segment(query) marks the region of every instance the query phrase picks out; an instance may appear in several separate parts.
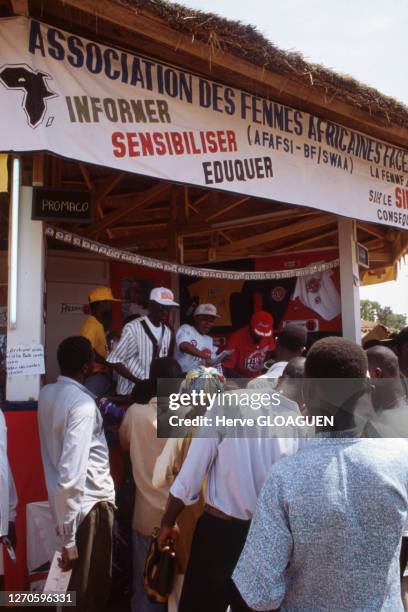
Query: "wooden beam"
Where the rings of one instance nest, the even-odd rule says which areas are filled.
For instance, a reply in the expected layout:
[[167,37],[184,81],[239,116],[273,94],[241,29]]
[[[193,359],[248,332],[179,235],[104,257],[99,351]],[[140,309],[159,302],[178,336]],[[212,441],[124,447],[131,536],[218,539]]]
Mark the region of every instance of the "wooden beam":
[[217,257],[217,251],[219,244],[219,236],[218,232],[213,232],[210,236],[210,246],[208,252],[208,262],[212,262],[216,261]]
[[393,257],[391,251],[385,250],[372,250],[374,251],[370,251],[370,261],[373,262],[379,262],[390,265],[394,262]]
[[279,248],[279,252],[285,252],[290,251],[297,248],[301,246],[309,245],[315,242],[334,235],[338,235],[338,231],[336,227],[336,229],[327,231],[311,237],[304,239],[292,241],[291,243],[282,248]]
[[179,258],[178,238],[177,229],[177,219],[180,212],[178,208],[180,202],[179,193],[176,187],[174,185],[172,188],[170,200],[170,220],[167,226],[167,233],[168,255],[168,261],[177,262]]
[[358,228],[362,229],[368,233],[378,238],[380,238],[384,239],[385,235],[385,230],[382,230],[380,226],[366,222],[358,221]]
[[243,198],[239,198],[228,205],[208,216],[206,219],[208,221],[214,221],[217,217],[221,216],[227,212],[246,202],[252,198],[248,197],[241,197]]
[[169,183],[159,182],[152,187],[145,191],[140,193],[138,198],[134,198],[132,204],[121,208],[107,215],[102,219],[93,225],[86,234],[88,236],[92,236],[113,225],[117,220],[121,219],[131,212],[145,208],[158,198],[158,196],[162,196],[169,191],[170,187]]
[[[81,162],[79,164],[80,171],[89,190],[95,194],[95,200],[94,204],[96,209],[98,219],[103,219],[105,215],[103,210],[102,203],[103,199],[118,183],[123,177],[124,173],[117,175],[112,178],[105,180],[103,185],[97,190],[94,183],[91,178],[87,166]],[[107,229],[107,234],[108,238],[112,238],[112,233],[110,229]]]
[[242,239],[234,241],[231,245],[227,245],[219,248],[219,253],[226,254],[233,251],[235,252],[249,248],[251,248],[256,245],[263,244],[294,235],[299,232],[305,232],[332,224],[333,222],[333,217],[329,215],[319,215],[318,217],[300,221],[278,228],[269,231],[265,233],[258,234]]
[[369,240],[363,242],[363,245],[370,250],[384,246],[384,239],[378,238],[377,238]]
[[[131,32],[140,47],[143,41],[153,41],[158,54],[169,61],[165,48],[177,53],[178,61],[185,69],[193,68],[186,62],[188,57],[203,70],[207,67],[205,72],[215,79],[220,72],[228,76],[227,81],[229,85],[242,88],[245,81],[245,89],[258,94],[268,89],[271,98],[341,123],[346,127],[351,127],[387,141],[404,146],[408,143],[406,128],[389,124],[386,118],[381,119],[364,110],[360,110],[355,104],[333,98],[333,93],[328,96],[323,86],[312,86],[306,74],[304,84],[288,74],[281,75],[266,69],[262,66],[257,66],[238,56],[223,51],[221,46],[217,46],[216,53],[211,51],[210,46],[187,33],[182,33],[168,24],[165,20],[154,16],[146,10],[121,4],[98,2],[94,0],[63,0],[64,7],[69,6],[86,13],[99,24],[104,21],[115,24],[122,35],[117,44],[123,41],[124,32]],[[185,54],[186,60],[181,60]]]
[[220,236],[222,236],[229,244],[233,243],[233,241],[228,235],[225,231],[220,230],[219,232]]
[[189,188],[188,184],[187,186],[186,184],[183,189],[184,197],[183,205],[184,215],[184,220],[188,220],[190,213],[189,189]]
[[119,183],[126,175],[125,171],[120,173],[111,176],[104,180],[97,190],[95,195],[97,203],[102,204],[105,198]]
[[43,186],[45,183],[45,153],[34,153],[33,158],[33,171],[32,182],[34,186]]
[[81,162],[80,161],[78,165],[79,167],[82,175],[86,185],[89,190],[94,191],[95,191],[95,189],[89,174],[87,166],[85,166],[85,164]]
[[228,196],[224,201],[220,202],[220,194],[217,192],[210,192],[209,197],[210,201],[207,206],[200,211],[198,215],[191,216],[189,222],[182,224],[179,228],[179,233],[183,235],[188,235],[191,229],[193,234],[196,233],[197,229],[212,231],[210,226],[206,227],[209,223],[219,216],[232,209],[238,206],[251,198],[247,197],[243,198],[242,197],[236,198],[236,196]]

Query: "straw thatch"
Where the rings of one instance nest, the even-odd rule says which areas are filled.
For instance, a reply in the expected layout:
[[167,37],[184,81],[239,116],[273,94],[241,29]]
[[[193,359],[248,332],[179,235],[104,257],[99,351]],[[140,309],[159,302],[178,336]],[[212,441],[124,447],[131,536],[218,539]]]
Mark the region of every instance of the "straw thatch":
[[342,100],[391,124],[408,128],[408,107],[395,99],[385,95],[349,76],[340,74],[321,65],[307,62],[300,53],[284,51],[278,48],[252,26],[236,21],[223,18],[217,15],[191,9],[181,5],[164,0],[111,0],[116,3],[136,11],[144,11],[162,19],[172,28],[191,36],[192,41],[197,40],[208,44],[210,60],[220,50],[235,55],[263,69],[288,77],[292,80],[320,90],[327,101]]

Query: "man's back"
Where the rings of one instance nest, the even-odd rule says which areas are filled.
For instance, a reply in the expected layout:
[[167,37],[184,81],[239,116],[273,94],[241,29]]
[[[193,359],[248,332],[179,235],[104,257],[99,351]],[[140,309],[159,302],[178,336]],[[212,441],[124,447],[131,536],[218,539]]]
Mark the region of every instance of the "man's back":
[[402,440],[324,438],[311,441],[295,455],[284,459],[274,467],[261,493],[250,534],[235,574],[234,579],[249,605],[260,611],[280,606],[281,611],[303,611],[314,612],[332,610],[350,612],[403,610],[400,593],[399,572],[399,549],[404,526],[407,516],[408,494],[408,444]]
[[114,490],[109,468],[108,451],[103,429],[102,418],[93,399],[82,385],[69,377],[60,376],[55,384],[46,385],[41,391],[39,397],[38,416],[43,463],[50,504],[56,515],[56,496],[64,490],[67,497],[74,496],[80,499],[79,521],[99,499],[114,501]]
[[164,511],[168,493],[168,486],[157,488],[153,487],[152,481],[154,468],[157,459],[164,447],[166,439],[157,437],[157,398],[152,398],[148,405],[133,404],[128,408],[120,428],[120,438],[122,447],[130,451],[133,475],[136,486],[135,504],[132,525],[134,530],[138,531],[143,535],[150,535],[154,528],[160,525],[161,517]]

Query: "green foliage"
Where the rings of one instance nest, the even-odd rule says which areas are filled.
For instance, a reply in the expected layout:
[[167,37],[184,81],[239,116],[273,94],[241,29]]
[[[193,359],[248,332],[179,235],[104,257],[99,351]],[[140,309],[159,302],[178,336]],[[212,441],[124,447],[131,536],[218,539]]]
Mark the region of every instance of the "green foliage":
[[362,320],[378,322],[390,328],[399,329],[403,328],[407,323],[406,316],[394,313],[389,306],[382,307],[377,301],[365,300],[361,300],[360,307],[360,312]]

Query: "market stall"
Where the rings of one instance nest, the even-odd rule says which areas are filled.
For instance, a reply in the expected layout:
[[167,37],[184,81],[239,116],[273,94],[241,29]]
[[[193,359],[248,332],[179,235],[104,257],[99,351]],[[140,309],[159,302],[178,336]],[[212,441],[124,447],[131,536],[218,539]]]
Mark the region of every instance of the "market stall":
[[0,214],[9,221],[10,231],[1,236],[5,263],[8,251],[8,325],[6,331],[8,350],[27,347],[38,368],[8,373],[6,415],[10,430],[11,459],[20,495],[19,519],[19,565],[7,573],[10,587],[24,586],[24,504],[45,498],[35,423],[35,405],[22,402],[36,400],[42,383],[41,348],[45,346],[47,381],[56,377],[55,349],[61,339],[79,329],[88,290],[94,285],[110,285],[123,302],[115,311],[114,326],[118,332],[131,305],[143,300],[149,284],[169,284],[182,301],[181,320],[187,320],[193,300],[213,299],[223,306],[224,318],[216,333],[220,342],[247,319],[251,310],[264,306],[273,312],[279,330],[289,319],[303,323],[312,334],[339,333],[358,341],[360,332],[358,285],[363,272],[389,268],[395,273],[398,260],[408,251],[408,111],[402,105],[356,82],[304,61],[300,56],[281,52],[249,27],[160,2],[99,2],[97,7],[89,0],[11,2],[0,0],[0,49],[1,151],[8,153],[8,195],[2,195]]

